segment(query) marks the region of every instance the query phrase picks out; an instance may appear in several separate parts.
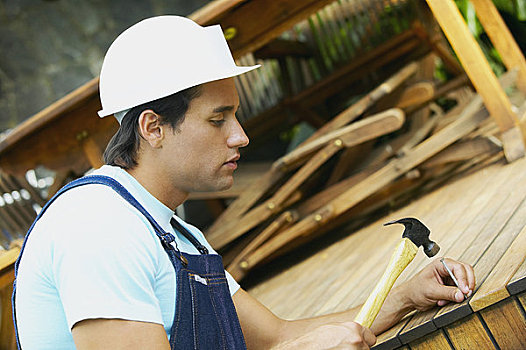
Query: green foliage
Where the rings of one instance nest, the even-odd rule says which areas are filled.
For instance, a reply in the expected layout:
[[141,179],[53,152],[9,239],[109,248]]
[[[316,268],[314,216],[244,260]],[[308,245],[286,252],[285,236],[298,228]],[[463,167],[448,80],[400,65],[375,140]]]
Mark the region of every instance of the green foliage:
[[[469,0],[454,0],[467,23],[469,29],[476,39],[491,67],[497,76],[503,73],[505,69],[499,54],[491,43],[485,32],[483,27],[476,16],[475,10],[472,4]],[[519,46],[523,47],[524,43],[522,42],[523,38],[522,31],[526,29],[526,4],[526,0],[492,0],[501,14],[506,15],[506,19],[513,21],[512,25],[507,24],[511,31],[515,31],[514,35],[518,40]],[[439,65],[435,73],[436,77],[441,80],[447,80],[448,76],[442,65]]]

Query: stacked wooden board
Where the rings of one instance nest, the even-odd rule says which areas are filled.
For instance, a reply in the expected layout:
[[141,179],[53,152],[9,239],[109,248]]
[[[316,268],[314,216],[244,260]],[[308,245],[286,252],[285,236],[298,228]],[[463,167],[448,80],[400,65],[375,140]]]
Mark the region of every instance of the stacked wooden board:
[[[448,179],[482,166],[503,156],[499,130],[482,104],[482,99],[465,85],[467,81],[462,75],[443,87],[418,80],[415,74],[424,70],[429,59],[409,64],[322,127],[293,151],[274,162],[273,167],[234,201],[207,231],[207,237],[213,246],[223,250],[229,271],[237,278],[242,278],[250,269],[292,249],[302,243],[345,223],[357,223],[370,219],[368,215],[382,208],[390,209],[428,192]],[[446,112],[434,102],[445,94],[457,104]],[[517,73],[511,70],[500,79],[504,88],[513,88]],[[523,105],[524,96],[518,91],[514,92],[517,104]]]

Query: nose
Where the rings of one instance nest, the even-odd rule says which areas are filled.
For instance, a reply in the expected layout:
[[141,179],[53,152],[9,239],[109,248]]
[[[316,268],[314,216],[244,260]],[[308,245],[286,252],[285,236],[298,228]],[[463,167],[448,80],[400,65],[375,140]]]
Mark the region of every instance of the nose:
[[228,147],[233,148],[239,148],[247,146],[249,143],[249,139],[242,127],[237,119],[235,119],[228,138],[227,143]]

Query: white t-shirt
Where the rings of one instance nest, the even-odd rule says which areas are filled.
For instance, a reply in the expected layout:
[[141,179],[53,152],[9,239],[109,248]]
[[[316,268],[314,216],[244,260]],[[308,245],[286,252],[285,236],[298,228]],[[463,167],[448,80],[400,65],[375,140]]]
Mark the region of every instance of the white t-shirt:
[[[37,223],[29,237],[20,263],[17,282],[16,307],[17,322],[22,349],[75,349],[71,333],[72,326],[81,320],[99,318],[114,318],[163,324],[169,337],[175,309],[175,271],[155,232],[145,217],[107,185],[91,184],[71,189],[56,199]],[[121,168],[106,165],[92,174],[111,176],[122,184],[152,216],[164,230],[176,234],[169,222],[174,213],[141,186],[134,178]],[[196,248],[183,236],[175,235],[178,249],[191,254],[199,254]],[[199,230],[176,217],[211,253],[215,253]],[[236,281],[226,272],[231,296],[240,288]]]

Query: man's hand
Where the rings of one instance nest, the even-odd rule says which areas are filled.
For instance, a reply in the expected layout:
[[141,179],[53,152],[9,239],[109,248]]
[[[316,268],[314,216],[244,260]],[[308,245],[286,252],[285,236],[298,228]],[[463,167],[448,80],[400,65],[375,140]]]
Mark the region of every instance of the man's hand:
[[442,306],[451,301],[456,302],[463,302],[465,293],[469,298],[473,292],[475,285],[475,278],[473,268],[468,264],[445,258],[444,260],[456,278],[459,284],[460,290],[455,286],[443,264],[437,259],[428,265],[406,283],[403,286],[404,291],[412,307],[418,310],[426,310],[435,305]]
[[429,309],[435,305],[442,306],[451,301],[456,302],[460,302],[464,300],[464,294],[470,296],[474,290],[475,284],[475,278],[473,269],[470,265],[446,258],[445,261],[459,283],[461,290],[456,287],[449,276],[449,274],[438,258],[434,260],[413,277],[399,286],[391,290],[381,310],[371,328],[375,334],[379,334],[386,330],[403,318],[406,314],[416,309],[421,311]]
[[332,323],[319,326],[311,331],[295,339],[289,340],[273,348],[275,350],[290,350],[294,349],[309,350],[349,349],[368,349],[376,343],[376,338],[370,329],[362,327],[359,323],[350,322]]

